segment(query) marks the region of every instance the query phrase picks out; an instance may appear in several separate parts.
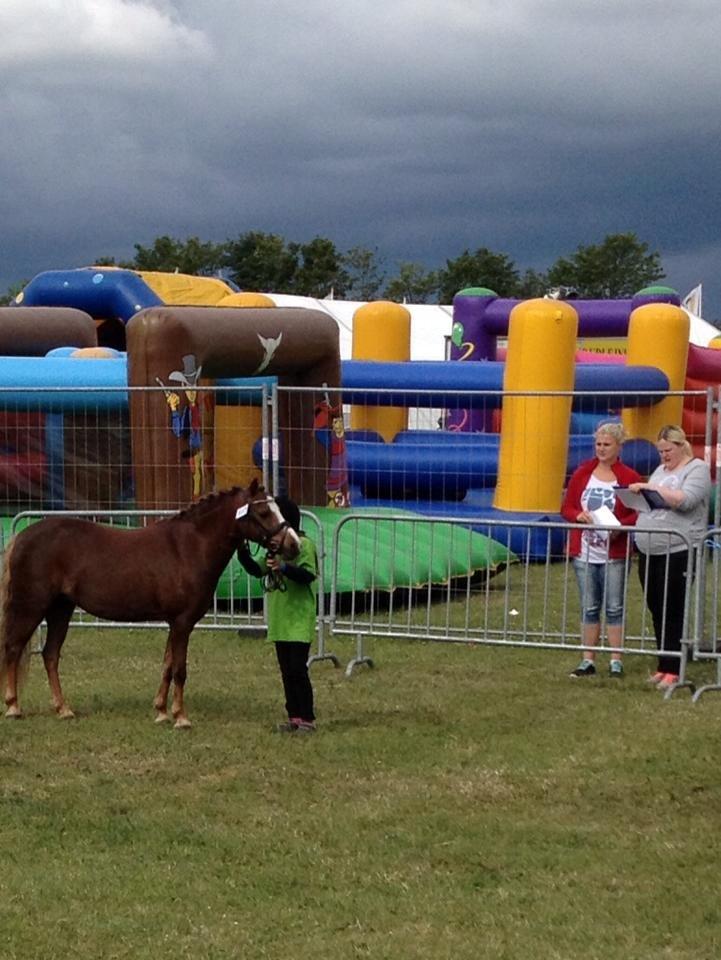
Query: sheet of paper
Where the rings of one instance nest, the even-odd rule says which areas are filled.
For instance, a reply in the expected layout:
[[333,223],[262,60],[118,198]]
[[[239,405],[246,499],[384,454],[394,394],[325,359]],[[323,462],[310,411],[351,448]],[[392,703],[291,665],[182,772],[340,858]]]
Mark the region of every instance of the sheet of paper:
[[602,506],[594,510],[590,511],[592,517],[595,524],[603,526],[621,526],[620,522],[609,508],[603,504]]

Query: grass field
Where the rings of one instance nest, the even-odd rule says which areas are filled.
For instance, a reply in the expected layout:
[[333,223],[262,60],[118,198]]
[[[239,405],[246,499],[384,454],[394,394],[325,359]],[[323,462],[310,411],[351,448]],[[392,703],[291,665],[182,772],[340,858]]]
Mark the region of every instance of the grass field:
[[[154,726],[152,706],[164,640],[159,632],[75,630],[68,639],[62,666],[66,692],[78,719],[61,723],[51,713],[43,668],[35,657],[23,702],[27,719],[0,724],[0,958],[11,960],[186,957],[338,960],[360,957],[423,960],[593,958],[616,960],[716,958],[721,950],[719,879],[721,792],[721,700],[711,695],[694,706],[683,692],[667,703],[644,683],[650,661],[628,659],[626,679],[569,680],[574,654],[375,640],[369,647],[378,665],[349,679],[326,663],[313,667],[319,719],[317,736],[298,740],[272,732],[283,711],[273,652],[260,640],[240,640],[232,634],[196,632],[191,643],[187,692],[192,731]],[[711,668],[693,664],[690,674],[709,678]],[[338,652],[352,657],[352,643],[333,643]]]

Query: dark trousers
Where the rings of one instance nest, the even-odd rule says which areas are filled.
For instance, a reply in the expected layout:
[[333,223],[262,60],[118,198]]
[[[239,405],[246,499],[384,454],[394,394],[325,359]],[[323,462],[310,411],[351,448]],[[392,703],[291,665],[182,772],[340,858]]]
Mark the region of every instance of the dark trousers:
[[675,674],[679,672],[679,658],[665,655],[660,651],[680,652],[683,628],[688,552],[684,550],[666,555],[648,555],[639,552],[639,561],[638,568],[641,585],[645,592],[646,602],[652,617],[657,645],[659,650],[658,671]]
[[280,669],[286,701],[285,705],[289,718],[298,718],[312,723],[315,718],[314,714],[313,691],[309,676],[307,665],[310,649],[310,643],[292,642],[276,642],[275,646],[277,658]]

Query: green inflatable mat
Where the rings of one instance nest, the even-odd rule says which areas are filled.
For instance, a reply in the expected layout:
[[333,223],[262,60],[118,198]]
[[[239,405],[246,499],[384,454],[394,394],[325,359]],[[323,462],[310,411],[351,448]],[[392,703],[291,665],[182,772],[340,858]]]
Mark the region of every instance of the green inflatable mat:
[[[401,587],[419,587],[429,584],[442,584],[455,577],[465,577],[480,571],[495,573],[498,569],[516,561],[516,556],[501,544],[464,526],[425,520],[420,514],[394,509],[342,510],[331,508],[304,508],[303,529],[320,548],[321,538],[325,549],[323,579],[325,591],[330,593],[333,576],[333,557],[336,529],[344,518],[352,517],[341,526],[338,539],[337,588],[339,593],[372,590],[388,591]],[[234,596],[261,596],[262,589],[259,579],[247,576],[235,557],[218,585],[218,596],[225,597],[231,582]],[[393,519],[399,517],[413,522]],[[257,558],[262,561],[262,550]]]
[[[303,517],[304,530],[320,548],[322,540],[325,548],[323,579],[325,591],[330,593],[333,576],[333,553],[336,529],[345,517],[353,517],[342,526],[338,540],[338,556],[337,592],[377,590],[390,591],[396,588],[448,583],[451,578],[468,576],[480,571],[493,572],[517,560],[513,553],[496,541],[460,525],[425,520],[420,514],[388,508],[348,511],[315,506],[304,511],[312,515]],[[219,599],[262,597],[262,582],[256,578],[248,576],[235,556],[221,576],[216,593]],[[12,518],[3,516],[0,527],[3,548],[9,538]],[[251,552],[258,550],[258,559],[262,561],[263,551],[251,544]]]

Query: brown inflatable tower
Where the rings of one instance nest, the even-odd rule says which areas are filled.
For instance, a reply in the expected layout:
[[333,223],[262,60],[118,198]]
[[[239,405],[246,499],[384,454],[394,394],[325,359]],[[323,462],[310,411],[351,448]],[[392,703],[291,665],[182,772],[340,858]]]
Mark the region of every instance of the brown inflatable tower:
[[[163,306],[142,310],[127,323],[128,387],[156,387],[152,390],[130,390],[130,399],[136,503],[140,509],[177,509],[210,490],[194,485],[193,473],[188,462],[203,455],[199,424],[201,413],[197,388],[199,381],[267,375],[278,376],[279,386],[318,387],[318,392],[280,393],[279,417],[287,493],[300,504],[324,504],[328,454],[313,434],[314,407],[325,384],[333,388],[340,384],[339,334],[335,319],[320,311],[301,308],[230,308]],[[248,478],[238,476],[237,483],[244,484]],[[181,432],[188,442],[178,443]]]
[[43,356],[52,349],[70,346],[81,348],[97,346],[96,324],[92,317],[83,311],[71,308],[51,307],[2,307],[0,311],[0,356],[23,356],[30,357]]

